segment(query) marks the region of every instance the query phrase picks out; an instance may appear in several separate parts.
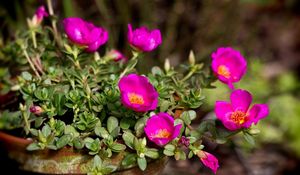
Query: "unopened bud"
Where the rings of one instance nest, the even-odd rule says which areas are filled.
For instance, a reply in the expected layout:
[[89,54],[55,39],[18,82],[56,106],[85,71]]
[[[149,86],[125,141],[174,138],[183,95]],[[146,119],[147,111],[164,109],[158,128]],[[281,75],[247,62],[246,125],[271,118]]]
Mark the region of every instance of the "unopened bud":
[[167,73],[169,71],[171,66],[170,67],[170,62],[168,58],[165,60],[164,68]]
[[189,63],[192,65],[196,64],[195,63],[195,56],[193,52],[194,51],[190,51],[189,56]]
[[30,112],[34,114],[39,115],[42,113],[43,113],[43,109],[39,106],[31,106],[30,108]]

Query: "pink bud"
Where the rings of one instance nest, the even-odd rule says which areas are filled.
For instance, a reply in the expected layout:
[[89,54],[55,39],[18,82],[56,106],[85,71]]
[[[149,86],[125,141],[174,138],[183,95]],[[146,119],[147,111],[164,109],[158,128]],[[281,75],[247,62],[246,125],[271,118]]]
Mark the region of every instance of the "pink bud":
[[207,167],[209,168],[216,174],[218,167],[219,169],[218,159],[213,155],[207,152],[203,151],[199,151],[197,154],[197,155],[200,159],[203,164]]
[[179,141],[179,144],[181,144],[187,147],[190,145],[190,140],[184,136],[182,136]]
[[45,9],[45,7],[43,6],[41,6],[36,10],[35,15],[37,19],[37,22],[40,23],[41,23],[44,17],[48,17],[49,15]]
[[108,54],[109,57],[113,59],[113,60],[117,62],[120,61],[125,61],[126,63],[127,59],[122,53],[117,50],[111,50]]
[[43,109],[39,106],[31,106],[30,108],[30,112],[34,114],[39,115],[42,113],[43,113]]

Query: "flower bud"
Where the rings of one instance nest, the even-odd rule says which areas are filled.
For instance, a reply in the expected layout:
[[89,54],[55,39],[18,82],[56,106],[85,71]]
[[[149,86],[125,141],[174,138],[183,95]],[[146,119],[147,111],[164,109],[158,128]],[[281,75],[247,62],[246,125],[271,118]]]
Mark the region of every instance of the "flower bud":
[[43,109],[39,106],[31,106],[30,108],[30,112],[36,115],[41,115],[39,114],[43,113]]
[[198,151],[197,155],[200,159],[201,161],[205,166],[209,168],[216,174],[217,170],[219,167],[218,159],[213,155],[207,152],[203,151]]

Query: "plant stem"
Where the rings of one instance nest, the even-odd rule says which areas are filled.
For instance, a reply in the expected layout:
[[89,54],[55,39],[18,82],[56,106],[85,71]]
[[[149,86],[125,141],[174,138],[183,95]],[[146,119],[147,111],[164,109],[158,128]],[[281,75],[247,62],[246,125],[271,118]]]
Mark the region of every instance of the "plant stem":
[[[56,23],[57,22],[56,19],[53,19],[52,22],[51,22],[54,33],[54,37],[60,47],[62,45],[60,40],[58,36],[58,33]],[[48,11],[49,11],[50,16],[53,16],[54,14],[52,2],[51,0],[47,0]]]
[[30,65],[31,68],[35,73],[38,78],[41,79],[41,78],[38,72],[34,66],[34,65],[29,56],[25,48],[23,48],[23,52],[27,60]]
[[78,60],[77,59],[74,63],[76,67],[80,70],[82,69]]
[[191,71],[181,80],[184,81],[185,81],[191,77],[194,73],[195,72]]
[[32,40],[33,42],[34,48],[37,48],[36,35],[34,31],[31,31]]
[[23,119],[25,123],[25,130],[26,134],[28,134],[30,130],[30,126],[28,120],[28,116],[29,116],[27,112],[26,114],[26,107],[24,105],[20,104],[20,111],[21,109]]
[[[140,54],[138,53],[140,52],[133,52],[133,58],[132,56],[131,60],[134,60],[138,58]],[[120,75],[120,78],[122,78],[129,70],[128,65]]]

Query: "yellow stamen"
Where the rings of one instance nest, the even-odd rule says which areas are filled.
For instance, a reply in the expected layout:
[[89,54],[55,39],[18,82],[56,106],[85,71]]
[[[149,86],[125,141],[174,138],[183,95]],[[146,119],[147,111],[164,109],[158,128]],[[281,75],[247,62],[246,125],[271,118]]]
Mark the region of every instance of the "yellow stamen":
[[218,68],[217,73],[220,75],[225,77],[226,78],[230,78],[230,73],[228,68],[224,65],[220,65]]
[[128,98],[131,104],[136,104],[140,105],[144,104],[144,100],[142,96],[135,93],[129,93],[128,96]]
[[237,124],[241,125],[245,123],[247,121],[248,117],[248,115],[244,112],[240,111],[236,111],[232,113],[230,117],[230,120],[236,123]]
[[171,135],[171,133],[165,129],[160,129],[156,134],[151,137],[156,138],[169,138]]

